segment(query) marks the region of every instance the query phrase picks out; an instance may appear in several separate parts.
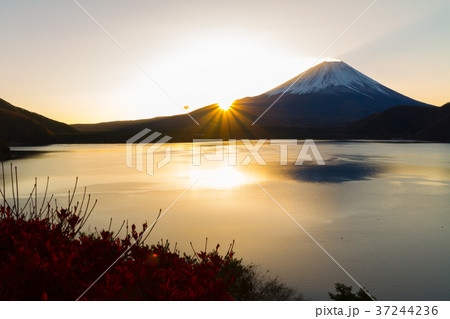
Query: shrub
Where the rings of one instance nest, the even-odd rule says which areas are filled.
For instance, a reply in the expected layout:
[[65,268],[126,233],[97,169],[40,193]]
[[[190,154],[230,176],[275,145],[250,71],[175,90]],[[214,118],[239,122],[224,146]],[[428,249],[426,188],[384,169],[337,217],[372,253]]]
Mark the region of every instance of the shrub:
[[[95,205],[90,205],[91,201],[85,189],[81,203],[73,204],[77,182],[71,196],[69,191],[67,208],[58,208],[57,204],[50,205],[52,197],[46,202],[46,192],[41,205],[37,204],[37,188],[36,184],[28,199],[21,210],[18,195],[17,170],[15,182],[11,166],[12,184],[16,186],[16,193],[8,203],[5,187],[0,188],[0,231],[0,300],[208,300],[285,300],[294,297],[294,291],[288,288],[274,279],[258,275],[253,266],[244,266],[241,260],[234,258],[233,242],[225,255],[219,255],[219,244],[211,252],[201,251],[191,256],[181,255],[175,246],[172,250],[167,241],[150,246],[144,243],[160,215],[150,229],[146,222],[139,233],[134,224],[130,227],[124,222],[116,234],[110,229],[90,234],[81,232]],[[118,234],[125,228],[125,236],[121,239]]]

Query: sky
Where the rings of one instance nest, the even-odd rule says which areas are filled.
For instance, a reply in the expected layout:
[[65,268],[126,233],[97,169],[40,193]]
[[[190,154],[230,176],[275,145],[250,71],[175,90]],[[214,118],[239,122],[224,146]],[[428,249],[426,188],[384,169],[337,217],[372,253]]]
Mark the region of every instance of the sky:
[[[374,0],[357,0],[278,0],[178,1],[170,0],[158,1],[78,0],[86,9],[128,53],[126,53],[79,8],[73,0],[0,0],[0,97],[15,105],[70,124],[149,118],[183,113],[183,106],[189,106],[188,111],[214,103],[229,103],[235,99],[260,94],[292,78],[317,62],[319,56]],[[377,81],[409,97],[435,105],[442,105],[450,100],[450,2],[446,0],[380,0],[322,56],[320,60],[342,60]]]

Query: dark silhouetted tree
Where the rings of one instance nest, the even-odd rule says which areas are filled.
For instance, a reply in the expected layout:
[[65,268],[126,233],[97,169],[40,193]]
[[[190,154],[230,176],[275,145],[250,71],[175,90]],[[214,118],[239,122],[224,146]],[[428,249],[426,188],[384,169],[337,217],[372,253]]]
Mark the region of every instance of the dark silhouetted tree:
[[334,294],[330,292],[328,293],[330,297],[332,300],[341,301],[372,301],[377,299],[373,296],[373,300],[361,287],[357,293],[353,293],[353,287],[351,286],[347,286],[344,284],[340,283],[336,283],[335,286],[336,294]]

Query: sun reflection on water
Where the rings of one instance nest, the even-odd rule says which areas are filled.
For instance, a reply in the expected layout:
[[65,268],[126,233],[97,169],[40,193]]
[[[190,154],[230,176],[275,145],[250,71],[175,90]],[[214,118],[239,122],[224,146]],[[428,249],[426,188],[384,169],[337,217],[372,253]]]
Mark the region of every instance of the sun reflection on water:
[[196,185],[203,188],[218,189],[230,189],[244,185],[252,182],[251,177],[241,171],[235,166],[229,166],[225,165],[218,167],[213,168],[197,167],[192,167],[189,173],[189,178],[193,181],[198,179]]

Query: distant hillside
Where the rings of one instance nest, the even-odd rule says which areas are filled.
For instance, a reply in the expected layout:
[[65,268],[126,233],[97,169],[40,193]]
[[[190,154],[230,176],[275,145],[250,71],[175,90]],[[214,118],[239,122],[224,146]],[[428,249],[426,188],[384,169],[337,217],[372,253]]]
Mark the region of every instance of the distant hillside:
[[393,107],[385,111],[374,114],[364,119],[355,122],[347,126],[345,130],[348,135],[357,138],[382,139],[405,139],[431,141],[450,142],[450,103],[443,105],[445,106],[433,108],[421,106],[401,106]]
[[189,113],[201,125],[198,125],[186,114],[131,121],[123,121],[109,122],[94,124],[76,124],[71,126],[78,130],[82,133],[81,138],[83,142],[90,143],[123,143],[137,133],[146,128],[153,130],[172,137],[172,142],[178,141],[191,141],[196,138],[221,138],[226,139],[233,138],[237,139],[246,138],[257,138],[260,136],[268,136],[267,132],[263,133],[258,125],[252,126],[252,118],[247,115],[245,111],[236,106],[231,111],[222,111],[216,103],[191,112]]
[[6,143],[10,145],[20,145],[43,144],[53,143],[59,139],[63,138],[67,135],[79,134],[77,130],[64,123],[52,120],[39,114],[31,112],[21,108],[14,106],[2,99],[0,99],[0,138]]
[[403,139],[429,141],[450,142],[450,103],[440,107],[418,106],[396,106],[341,127],[310,127],[298,125],[297,127],[268,126],[252,125],[253,119],[242,105],[238,102],[228,111],[223,111],[216,105],[211,105],[189,113],[201,124],[197,126],[187,115],[180,115],[142,120],[109,122],[94,124],[85,124],[73,125],[82,133],[79,137],[79,142],[90,143],[122,143],[146,127],[172,137],[171,142],[185,142],[197,138],[244,139],[272,138],[319,139]]
[[291,138],[302,139],[308,138],[323,139],[403,139],[446,142],[450,142],[450,103],[440,107],[435,107],[411,105],[397,106],[356,121],[345,126],[311,127],[299,124],[295,126],[271,124],[274,126],[257,124],[253,125],[254,115],[241,100],[236,101],[230,110],[222,111],[216,103],[188,113],[201,125],[196,125],[189,116],[185,114],[132,121],[121,121],[92,124],[79,124],[70,126],[14,106],[0,99],[0,138],[5,144],[14,145],[47,144],[52,143],[124,143],[130,138],[145,128],[153,130],[172,137],[171,142],[186,142],[195,139],[210,139],[214,138],[227,139]]

